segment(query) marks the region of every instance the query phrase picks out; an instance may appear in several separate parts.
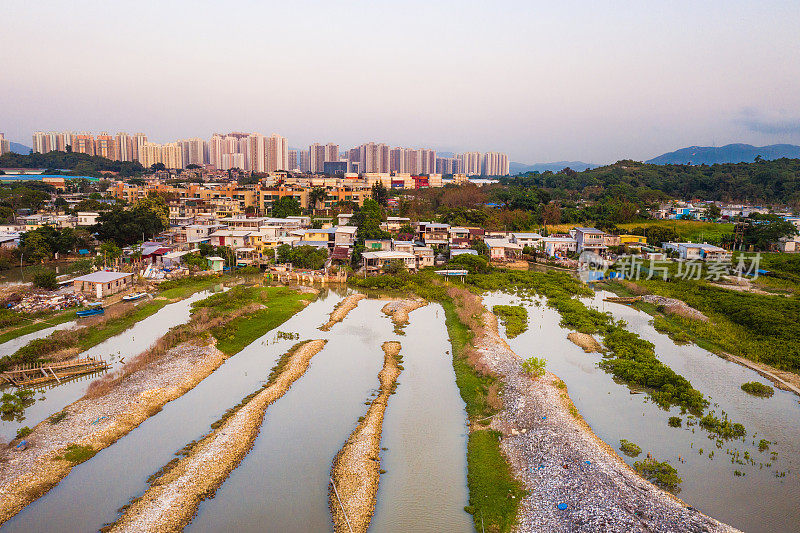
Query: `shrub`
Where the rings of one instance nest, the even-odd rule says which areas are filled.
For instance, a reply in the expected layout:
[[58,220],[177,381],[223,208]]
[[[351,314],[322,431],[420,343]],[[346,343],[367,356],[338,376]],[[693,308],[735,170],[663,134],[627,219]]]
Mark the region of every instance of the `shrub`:
[[660,462],[653,458],[648,457],[642,461],[638,461],[634,463],[635,470],[643,477],[663,489],[673,492],[679,491],[679,486],[682,480],[678,475],[677,470],[667,462]]
[[741,389],[747,393],[756,396],[764,398],[770,397],[774,395],[774,390],[771,386],[767,385],[761,383],[756,381],[751,381],[753,382],[748,382],[741,385]]
[[493,313],[499,317],[506,329],[506,334],[509,338],[513,338],[527,330],[528,324],[528,316],[527,311],[523,306],[497,305],[492,308]]
[[55,272],[48,270],[42,270],[34,274],[33,279],[34,285],[43,289],[52,291],[58,288],[58,284]]
[[620,439],[620,449],[626,456],[631,457],[637,457],[642,451],[640,447],[634,443],[625,439]]
[[25,437],[29,435],[33,432],[33,430],[27,426],[22,426],[24,427],[20,427],[17,431],[17,439],[20,439]]
[[546,360],[543,358],[531,357],[522,363],[522,368],[526,373],[535,377],[540,377],[545,374]]
[[700,426],[724,439],[738,438],[746,436],[746,431],[743,425],[739,423],[732,423],[725,417],[721,420],[715,416],[712,412],[703,417],[699,422]]
[[668,425],[671,427],[681,427],[682,423],[682,421],[680,417],[675,416],[671,416],[668,421]]

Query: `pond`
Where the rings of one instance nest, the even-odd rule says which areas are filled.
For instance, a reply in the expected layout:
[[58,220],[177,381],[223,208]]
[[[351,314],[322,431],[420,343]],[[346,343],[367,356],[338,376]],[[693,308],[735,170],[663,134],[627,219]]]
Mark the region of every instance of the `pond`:
[[[676,408],[666,412],[650,401],[645,393],[634,394],[597,366],[602,355],[585,353],[565,338],[570,331],[559,327],[560,315],[554,310],[507,294],[493,293],[483,298],[487,308],[500,304],[523,304],[529,309],[529,330],[507,341],[520,357],[538,356],[547,359],[547,367],[567,384],[570,396],[583,417],[599,437],[617,450],[621,438],[631,441],[643,448],[639,459],[622,456],[630,465],[650,452],[655,458],[672,463],[683,480],[678,497],[709,515],[746,531],[797,531],[800,518],[800,407],[798,396],[776,389],[773,398],[763,399],[750,396],[740,389],[741,384],[750,381],[769,382],[753,371],[723,359],[694,345],[677,345],[668,337],[655,331],[649,315],[626,306],[602,301],[611,293],[599,292],[584,302],[627,322],[627,329],[654,343],[657,357],[676,372],[687,378],[693,386],[709,398],[710,406],[719,417],[724,410],[732,420],[744,424],[748,433],[746,438],[725,442],[720,449],[700,426],[686,427],[687,417]],[[668,427],[669,416],[681,416],[683,428]],[[771,441],[769,450],[760,452],[757,445],[761,438]],[[742,460],[746,451],[756,464]],[[770,452],[778,452],[774,461]]]

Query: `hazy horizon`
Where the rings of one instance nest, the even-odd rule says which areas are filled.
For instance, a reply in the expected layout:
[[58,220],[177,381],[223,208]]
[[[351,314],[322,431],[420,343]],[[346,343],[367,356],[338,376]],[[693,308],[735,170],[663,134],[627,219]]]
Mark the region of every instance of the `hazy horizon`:
[[800,143],[800,44],[795,23],[800,19],[800,2],[772,0],[753,4],[743,1],[644,5],[638,2],[563,2],[556,5],[506,1],[489,5],[458,2],[357,2],[344,5],[306,1],[278,4],[243,2],[233,5],[186,1],[157,4],[41,1],[36,2],[4,1],[5,29],[1,37],[4,105],[0,106],[0,129],[10,140],[29,146],[33,130],[142,131],[157,143],[230,131],[278,132],[299,148],[314,142],[336,142],[343,149],[371,140],[399,146],[429,147],[441,151],[503,151],[511,161],[527,163],[573,160],[602,164],[625,158],[645,160],[682,147],[700,145]]

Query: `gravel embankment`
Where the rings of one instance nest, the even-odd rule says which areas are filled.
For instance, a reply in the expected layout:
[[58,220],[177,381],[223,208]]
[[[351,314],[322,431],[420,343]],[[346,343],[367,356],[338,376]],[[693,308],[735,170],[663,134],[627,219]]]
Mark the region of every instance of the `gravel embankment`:
[[66,417],[54,424],[46,420],[37,425],[27,438],[28,448],[22,452],[10,447],[0,452],[0,523],[7,521],[25,506],[44,494],[63,479],[75,464],[60,458],[70,444],[89,447],[95,452],[109,446],[161,409],[166,403],[183,395],[215,370],[227,357],[212,345],[199,345],[189,342],[170,350],[163,356],[121,382],[108,393],[97,398],[78,400],[65,408]]
[[322,349],[327,341],[323,340],[312,340],[304,343],[293,350],[284,368],[274,380],[233,414],[219,427],[197,443],[188,454],[154,482],[141,498],[131,505],[110,531],[147,531],[181,531],[192,518],[201,500],[222,484],[229,474],[241,461],[249,451],[259,432],[266,408],[285,394],[294,382],[302,376],[309,367],[312,357]]
[[379,372],[380,390],[379,395],[372,401],[364,418],[352,433],[334,459],[331,475],[336,487],[329,487],[329,503],[335,532],[367,532],[374,510],[380,474],[380,444],[384,414],[388,401],[400,372],[397,359],[401,346],[400,342],[390,341],[382,344],[385,355],[383,369]]
[[[731,527],[690,508],[682,501],[641,478],[605,443],[597,437],[583,420],[570,413],[571,402],[565,388],[559,388],[560,380],[549,372],[539,379],[533,379],[521,369],[521,360],[498,334],[496,317],[487,311],[484,315],[485,333],[474,341],[485,365],[500,376],[505,385],[503,392],[504,408],[495,418],[491,426],[503,432],[502,447],[516,476],[524,483],[529,494],[521,503],[518,531],[585,532],[608,531],[632,532],[736,531]],[[567,504],[566,509],[560,510],[558,504]]]
[[333,325],[344,320],[349,313],[351,311],[357,307],[359,301],[367,297],[365,294],[357,293],[348,296],[338,303],[330,315],[328,322],[320,327],[319,329],[323,331],[329,331]]
[[641,296],[642,301],[664,307],[665,312],[681,316],[687,318],[698,320],[706,322],[710,319],[700,311],[690,306],[681,300],[657,295],[648,294]]
[[426,300],[416,298],[418,299],[404,299],[391,301],[382,307],[382,312],[391,317],[396,327],[401,327],[409,322],[409,314],[413,311],[428,304]]

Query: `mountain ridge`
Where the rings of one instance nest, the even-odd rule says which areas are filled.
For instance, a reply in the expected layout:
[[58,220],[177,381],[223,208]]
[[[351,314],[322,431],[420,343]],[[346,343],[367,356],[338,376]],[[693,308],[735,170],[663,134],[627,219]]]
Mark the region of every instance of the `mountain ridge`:
[[800,146],[788,144],[776,144],[759,147],[742,143],[734,143],[718,147],[712,147],[692,146],[683,148],[663,154],[646,161],[651,164],[691,164],[695,165],[706,164],[752,162],[757,156],[769,160],[784,158],[800,158]]

